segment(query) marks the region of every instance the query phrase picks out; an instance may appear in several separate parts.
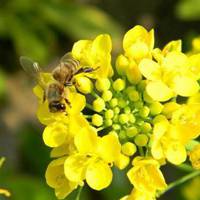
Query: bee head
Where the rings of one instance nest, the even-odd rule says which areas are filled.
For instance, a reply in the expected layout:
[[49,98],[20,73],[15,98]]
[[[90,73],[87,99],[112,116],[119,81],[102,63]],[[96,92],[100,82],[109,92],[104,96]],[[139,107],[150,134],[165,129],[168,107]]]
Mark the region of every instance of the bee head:
[[50,102],[49,104],[49,108],[50,112],[54,113],[57,112],[64,112],[66,108],[65,104],[60,102],[54,101],[55,102]]

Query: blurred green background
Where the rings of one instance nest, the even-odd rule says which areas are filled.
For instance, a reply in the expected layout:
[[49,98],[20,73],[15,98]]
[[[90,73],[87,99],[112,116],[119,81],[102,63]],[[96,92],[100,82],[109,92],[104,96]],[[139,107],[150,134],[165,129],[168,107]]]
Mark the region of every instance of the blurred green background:
[[[200,35],[200,0],[142,0],[138,1],[134,0],[28,0],[0,0],[0,156],[4,156],[8,159],[0,171],[0,187],[8,188],[12,192],[11,200],[55,200],[53,190],[46,185],[44,177],[45,168],[50,161],[49,156],[49,149],[44,146],[41,135],[43,128],[37,120],[35,115],[36,107],[36,99],[32,93],[32,88],[34,84],[22,70],[19,64],[19,56],[24,55],[28,56],[37,61],[43,66],[50,65],[57,60],[65,53],[70,50],[74,42],[80,39],[93,39],[97,34],[104,33],[110,33],[113,39],[113,55],[121,51],[121,41],[124,33],[129,29],[137,24],[142,25],[149,29],[155,27],[156,44],[161,47],[168,41],[181,38],[184,40],[183,45],[186,51],[191,48],[191,39]],[[111,187],[100,192],[95,192],[86,187],[83,189],[81,200],[116,200],[120,197],[130,192],[131,188],[124,174],[116,172],[114,176],[114,180]],[[160,200],[165,200],[169,199],[178,200],[200,200],[200,195],[199,191],[200,185],[200,177],[172,191],[161,197]],[[168,183],[183,175],[186,172],[180,172],[174,166],[169,166],[163,169]],[[68,199],[75,199],[76,191],[70,195]],[[7,198],[0,196],[0,200]]]

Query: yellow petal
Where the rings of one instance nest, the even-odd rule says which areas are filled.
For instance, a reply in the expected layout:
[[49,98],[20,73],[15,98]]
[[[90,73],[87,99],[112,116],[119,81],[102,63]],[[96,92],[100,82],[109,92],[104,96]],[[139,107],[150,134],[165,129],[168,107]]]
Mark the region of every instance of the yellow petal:
[[181,96],[191,96],[197,93],[199,89],[199,86],[197,81],[193,79],[186,76],[176,76],[174,79],[174,86],[173,88],[176,93]]
[[130,158],[129,157],[122,154],[120,154],[120,155],[116,161],[115,160],[115,165],[121,170],[122,170],[127,167],[130,161]]
[[92,162],[88,167],[86,173],[86,180],[89,186],[93,189],[97,190],[101,190],[109,186],[112,180],[112,172],[108,164],[101,160],[99,160]]
[[119,155],[120,157],[121,146],[117,136],[112,134],[107,134],[109,135],[103,136],[103,137],[99,139],[98,147],[98,153],[101,158],[105,161],[109,163],[113,162],[118,159]]
[[164,83],[160,81],[155,81],[153,82],[149,82],[147,85],[146,90],[149,96],[153,99],[157,101],[166,101],[173,97],[173,93],[171,89]]
[[102,34],[98,36],[94,39],[94,40],[92,44],[92,48],[91,50],[93,54],[97,54],[97,53],[102,56],[107,54],[111,52],[112,46],[112,42],[110,36],[107,34]]
[[55,188],[55,194],[58,199],[63,199],[67,197],[70,193],[78,187],[78,183],[72,182],[66,180],[66,181],[61,187]]
[[87,120],[82,113],[78,113],[80,114],[76,113],[78,114],[72,115],[69,116],[69,121],[68,125],[69,131],[71,135],[76,135],[76,133],[78,133],[80,129],[84,127],[88,127],[89,125],[88,121]]
[[71,139],[65,142],[65,143],[60,146],[53,148],[50,154],[50,157],[54,158],[55,157],[60,157],[65,155],[69,155],[73,153],[75,153],[76,149],[75,145],[74,144],[73,138],[69,138]]
[[196,54],[195,54],[189,57],[190,65],[191,66],[190,69],[194,76],[195,76],[195,77],[197,81],[200,77],[200,53]]
[[45,173],[45,176],[47,184],[51,187],[54,188],[62,186],[65,183],[66,179],[66,178],[64,174],[64,162],[66,158],[60,158],[55,160],[54,160],[49,164]]
[[61,145],[65,142],[66,137],[68,134],[68,130],[67,126],[60,122],[55,122],[51,124],[46,127],[43,133],[43,139],[46,145],[52,147],[57,147]]
[[86,104],[86,100],[84,95],[74,92],[70,92],[69,95],[69,100],[71,104],[71,107],[68,106],[67,109],[67,113],[69,113],[69,115],[76,114],[82,111]]
[[82,60],[82,56],[83,58],[87,50],[91,47],[92,41],[88,40],[79,40],[78,42],[74,43],[72,50],[72,55],[75,59],[80,60]]
[[79,130],[79,131],[75,136],[75,137],[74,141],[77,148],[79,152],[85,154],[94,153],[95,150],[97,145],[98,138],[97,133],[94,128],[90,127],[86,127]]
[[176,51],[171,51],[173,52],[169,52],[163,60],[163,61],[162,65],[164,69],[173,71],[178,71],[182,73],[183,72],[188,69],[189,65],[189,60],[188,58],[184,53]]
[[154,42],[154,32],[152,29],[149,34],[146,29],[143,27],[139,25],[138,25],[134,27],[127,32],[124,37],[123,42],[123,48],[126,50],[134,43],[139,40],[144,41],[147,43],[150,48],[153,48]]
[[80,184],[85,178],[85,174],[90,158],[85,155],[79,154],[75,154],[70,156],[65,160],[64,167],[64,171],[65,175],[70,181],[74,182],[78,182]]
[[46,100],[44,103],[39,104],[37,112],[37,117],[42,124],[47,125],[53,123],[55,121],[63,121],[67,122],[68,120],[68,118],[64,112],[62,113],[51,113],[49,110],[49,104]]
[[151,152],[153,157],[158,160],[159,160],[165,157],[164,154],[164,152],[161,144],[160,141],[155,140],[155,141],[152,142]]
[[143,76],[149,80],[159,80],[161,76],[161,68],[156,62],[149,59],[143,59],[140,63],[139,65],[139,69]]
[[182,163],[186,160],[187,156],[187,154],[185,148],[181,143],[177,142],[169,142],[167,146],[167,149],[165,153],[166,155],[167,160],[172,163],[176,165],[178,165]]
[[126,48],[126,53],[125,55],[130,58],[137,59],[135,60],[141,59],[148,56],[149,50],[148,45],[144,42],[138,41],[133,44],[127,49]]
[[131,62],[130,63],[127,69],[126,70],[126,74],[127,78],[130,83],[135,84],[139,83],[142,79],[142,75],[139,69],[137,64],[133,61]]
[[162,51],[163,55],[165,56],[170,52],[174,51],[181,52],[182,48],[182,41],[180,40],[175,40],[170,42],[166,45],[165,46]]

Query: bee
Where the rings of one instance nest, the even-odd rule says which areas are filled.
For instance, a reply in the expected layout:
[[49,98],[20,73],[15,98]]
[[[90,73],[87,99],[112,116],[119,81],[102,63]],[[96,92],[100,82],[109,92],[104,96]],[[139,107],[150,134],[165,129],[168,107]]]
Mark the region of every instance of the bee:
[[[46,85],[41,75],[42,71],[38,63],[33,61],[29,58],[24,56],[20,57],[20,63],[22,66],[25,72],[26,72],[40,85],[44,92],[43,101],[48,100],[49,111],[53,113],[60,112],[65,112],[66,108],[65,102],[67,105],[71,106],[70,102],[67,97],[68,95],[67,90],[64,89],[68,86],[70,86],[75,85],[74,78],[75,75],[82,73],[88,73],[94,71],[94,69],[90,67],[80,67],[80,65],[79,61],[73,58],[70,53],[67,53],[60,59],[59,64],[55,67],[51,73],[54,80],[54,81]],[[65,103],[63,103],[64,99]]]

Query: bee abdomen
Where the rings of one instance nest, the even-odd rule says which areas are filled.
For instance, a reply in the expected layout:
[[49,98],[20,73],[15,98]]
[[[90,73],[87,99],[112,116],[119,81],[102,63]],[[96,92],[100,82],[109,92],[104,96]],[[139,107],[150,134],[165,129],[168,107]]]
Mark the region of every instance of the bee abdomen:
[[50,84],[48,88],[47,94],[47,98],[49,102],[56,101],[60,101],[62,98],[62,90],[59,85],[55,83],[56,84],[52,83],[54,84]]

